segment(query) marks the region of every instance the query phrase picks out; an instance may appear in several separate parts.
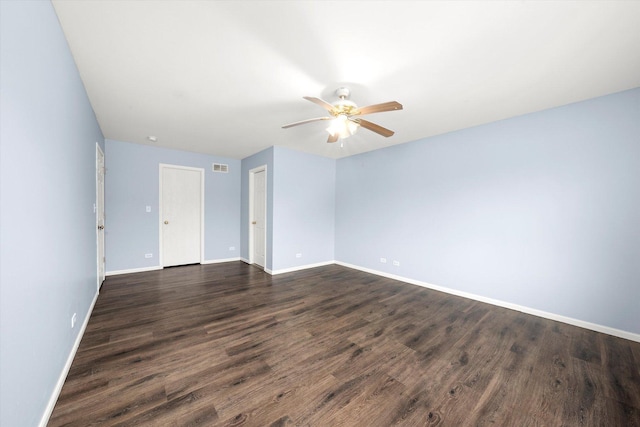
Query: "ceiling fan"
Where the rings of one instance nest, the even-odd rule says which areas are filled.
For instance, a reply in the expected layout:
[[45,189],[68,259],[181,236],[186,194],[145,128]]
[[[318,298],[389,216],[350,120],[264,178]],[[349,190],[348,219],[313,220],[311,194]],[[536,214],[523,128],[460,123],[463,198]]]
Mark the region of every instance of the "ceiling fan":
[[346,138],[352,135],[357,131],[359,127],[363,127],[385,137],[393,136],[394,132],[381,126],[361,118],[361,116],[368,114],[390,111],[402,110],[404,108],[399,102],[393,101],[367,106],[359,108],[355,103],[349,100],[350,92],[348,88],[342,87],[336,90],[338,101],[332,104],[319,98],[305,96],[304,98],[320,106],[328,111],[331,117],[324,117],[314,118],[292,123],[282,126],[282,128],[288,128],[312,122],[330,120],[331,124],[327,129],[329,136],[327,142],[332,143],[337,142],[339,138]]

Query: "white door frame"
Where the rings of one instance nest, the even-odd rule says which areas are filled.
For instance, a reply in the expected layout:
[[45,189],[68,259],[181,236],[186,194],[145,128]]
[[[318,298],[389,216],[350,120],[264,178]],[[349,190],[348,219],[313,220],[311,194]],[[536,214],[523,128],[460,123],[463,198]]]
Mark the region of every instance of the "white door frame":
[[164,168],[180,169],[185,170],[196,171],[200,173],[201,181],[200,190],[201,188],[200,201],[200,263],[204,264],[204,216],[205,194],[204,188],[205,182],[205,172],[204,168],[199,168],[168,164],[160,163],[159,166],[159,200],[158,219],[159,241],[158,260],[160,268],[163,268],[163,214],[162,210],[163,206],[162,200],[163,188],[162,184],[163,180],[163,172]]
[[254,227],[252,226],[254,207],[254,186],[255,174],[259,172],[265,172],[265,209],[264,216],[265,220],[264,235],[265,249],[264,247],[265,260],[265,264],[264,268],[266,269],[268,264],[267,241],[267,227],[268,221],[267,217],[268,191],[267,193],[268,185],[267,165],[264,165],[254,168],[249,171],[249,205],[248,222],[249,234],[249,263],[254,264]]
[[[104,205],[105,173],[106,169],[104,165],[104,152],[96,141],[96,203],[95,207],[96,219],[96,247],[97,251],[96,255],[97,261],[97,291],[99,292],[101,286],[104,280],[106,271],[105,258],[104,221],[107,217],[100,218],[100,213],[104,211],[105,207]],[[100,180],[99,175],[102,172],[102,180]],[[102,167],[100,164],[100,157],[102,160]],[[100,237],[100,233],[102,233],[102,240]],[[103,226],[102,230],[98,227]],[[102,198],[100,198],[100,194],[102,194]]]

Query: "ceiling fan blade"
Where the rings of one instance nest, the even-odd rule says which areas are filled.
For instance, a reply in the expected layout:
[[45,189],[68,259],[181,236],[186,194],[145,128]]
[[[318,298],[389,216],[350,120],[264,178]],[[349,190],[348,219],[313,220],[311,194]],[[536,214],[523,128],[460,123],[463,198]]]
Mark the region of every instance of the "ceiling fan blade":
[[282,126],[282,128],[288,128],[312,122],[319,121],[327,120],[331,120],[334,118],[332,117],[319,117],[321,118],[316,118],[304,120],[297,122],[292,123],[285,125]]
[[339,138],[338,134],[331,135],[331,133],[328,138],[327,143],[333,143],[337,142]]
[[321,99],[313,97],[304,96],[303,98],[312,102],[320,106],[325,109],[331,113],[334,111],[335,107],[331,104]]
[[362,119],[356,119],[352,121],[354,121],[363,127],[367,129],[377,133],[385,137],[389,137],[394,135],[394,131],[392,131],[381,126],[366,120]]
[[401,104],[396,101],[387,102],[358,108],[350,115],[362,115],[390,111],[402,110],[403,108],[402,104]]

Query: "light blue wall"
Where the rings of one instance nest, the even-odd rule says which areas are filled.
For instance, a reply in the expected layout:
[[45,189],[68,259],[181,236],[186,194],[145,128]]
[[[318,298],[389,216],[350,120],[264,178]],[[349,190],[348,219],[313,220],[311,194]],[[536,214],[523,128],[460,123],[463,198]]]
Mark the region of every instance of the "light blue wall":
[[[97,290],[96,220],[93,208],[96,199],[95,164],[96,141],[103,144],[103,138],[51,3],[0,1],[0,12],[0,226],[0,426],[36,426],[45,412]],[[77,313],[78,324],[72,330],[70,322],[73,313]]]
[[[242,204],[241,235],[242,249],[241,256],[246,262],[249,258],[249,171],[263,165],[267,165],[267,249],[266,270],[275,271],[334,260],[335,180],[335,160],[312,155],[280,147],[272,147],[242,160]],[[298,253],[302,254],[302,258],[295,258]]]
[[[273,263],[273,271],[334,260],[335,178],[335,160],[304,153],[281,147],[274,147],[274,168]],[[296,254],[302,254],[302,258],[296,258]]]
[[260,166],[267,166],[267,217],[266,268],[272,270],[273,218],[273,205],[274,183],[273,177],[274,161],[274,146],[242,160],[241,193],[241,221],[240,225],[241,241],[241,258],[247,262],[249,259],[249,200],[249,171]]
[[[461,291],[635,333],[640,333],[640,261],[640,88],[629,91],[338,160],[337,168],[336,258],[340,261]],[[387,257],[388,264],[379,263],[379,257]],[[392,260],[400,261],[400,267],[393,267]]]
[[[106,222],[105,230],[106,264],[108,272],[159,266],[159,165],[163,163],[204,169],[205,173],[205,261],[240,257],[240,164],[239,160],[111,140],[106,140],[106,165],[105,190]],[[229,164],[229,173],[212,173],[212,163]],[[146,206],[151,206],[151,213],[146,213]],[[144,258],[147,253],[153,254],[153,258]]]

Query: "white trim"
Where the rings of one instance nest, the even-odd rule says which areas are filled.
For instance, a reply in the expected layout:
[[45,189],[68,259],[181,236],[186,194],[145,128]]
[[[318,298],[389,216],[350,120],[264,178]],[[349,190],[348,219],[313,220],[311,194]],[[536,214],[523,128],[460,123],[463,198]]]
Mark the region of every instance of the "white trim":
[[160,266],[164,266],[163,261],[163,254],[162,250],[163,246],[162,232],[163,218],[162,211],[163,207],[162,200],[162,173],[164,168],[187,170],[200,172],[201,183],[200,200],[200,264],[204,263],[204,234],[205,200],[205,169],[203,168],[191,167],[171,164],[159,163],[159,197],[158,220],[159,240],[158,257]]
[[77,351],[91,316],[93,310],[99,295],[98,292],[96,292],[75,341],[74,346],[73,346],[53,391],[39,423],[39,427],[46,427],[56,404]]
[[239,261],[242,259],[239,257],[233,257],[235,258],[218,259],[210,260],[206,260],[201,263],[202,264],[212,264],[223,263],[228,262]]
[[[96,196],[95,213],[96,221],[96,248],[97,252],[96,256],[97,266],[97,291],[99,291],[102,284],[100,274],[101,262],[104,269],[106,278],[106,266],[104,259],[100,261],[100,247],[99,249],[100,241],[99,235],[100,231],[98,228],[100,225],[100,216],[99,191],[99,182],[98,177],[99,173],[99,155],[101,155],[104,164],[105,159],[105,155],[98,142],[96,142],[96,160],[95,158],[96,166]],[[105,182],[106,176],[105,172],[106,168],[103,164],[102,179],[102,205],[103,212],[105,207],[104,204],[105,196],[104,192],[105,188]],[[103,233],[102,248],[103,257],[105,254],[105,246],[104,235]]]
[[412,279],[359,266],[337,261],[335,263],[342,266],[415,285],[446,293],[513,310],[556,321],[622,338],[637,342],[640,342],[640,334],[630,332],[560,315],[524,306],[473,294]]
[[250,260],[242,257],[240,257],[240,261],[241,261],[247,264],[251,264],[251,262],[249,261]]
[[335,264],[335,261],[331,260],[332,261],[328,261],[317,263],[311,264],[276,270],[265,269],[265,273],[266,272],[271,275],[275,275],[292,272],[314,268],[329,265]]
[[248,245],[249,251],[248,258],[248,264],[254,264],[253,254],[254,256],[254,227],[252,227],[254,202],[254,175],[259,172],[265,172],[264,192],[265,196],[264,217],[265,222],[264,233],[265,233],[264,240],[265,244],[264,251],[264,269],[267,270],[268,261],[267,244],[267,234],[268,236],[267,227],[268,220],[267,215],[268,211],[267,207],[268,203],[268,178],[267,165],[265,164],[249,170],[249,182],[248,225],[247,223],[249,240]]
[[161,266],[153,266],[149,267],[137,268],[132,269],[118,270],[110,271],[106,272],[106,276],[111,276],[125,274],[144,272],[151,271],[161,270],[164,268]]

